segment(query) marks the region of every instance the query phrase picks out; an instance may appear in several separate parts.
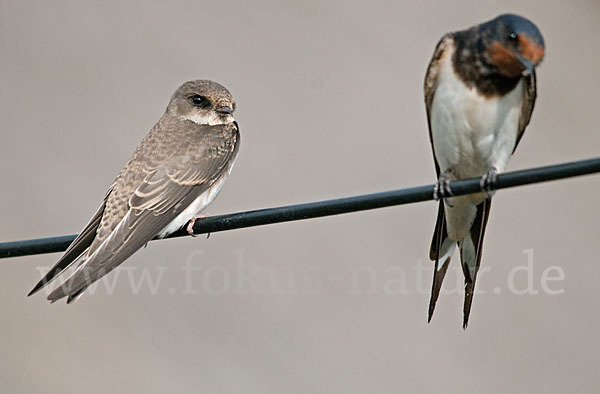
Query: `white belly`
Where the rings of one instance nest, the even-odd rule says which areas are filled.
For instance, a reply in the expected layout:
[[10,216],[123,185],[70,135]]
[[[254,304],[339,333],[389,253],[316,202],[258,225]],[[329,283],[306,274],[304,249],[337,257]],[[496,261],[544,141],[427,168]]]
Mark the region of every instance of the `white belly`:
[[435,155],[442,172],[451,169],[458,179],[481,176],[493,165],[500,173],[504,170],[515,146],[523,95],[523,85],[521,81],[509,94],[502,97],[487,98],[481,95],[474,89],[467,88],[458,78],[454,72],[451,63],[452,51],[448,51],[441,60],[440,71],[437,82],[437,87],[431,109],[431,129]]
[[211,203],[221,190],[231,170],[232,165],[229,171],[222,176],[212,186],[199,196],[183,211],[160,232],[156,236],[162,238],[182,228],[192,218],[197,215],[207,207]]

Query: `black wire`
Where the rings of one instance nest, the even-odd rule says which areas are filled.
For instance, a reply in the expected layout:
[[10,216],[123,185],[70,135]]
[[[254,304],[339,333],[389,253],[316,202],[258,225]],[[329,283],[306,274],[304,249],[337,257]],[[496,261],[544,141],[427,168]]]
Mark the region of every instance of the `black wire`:
[[[432,200],[434,184],[416,187],[343,198],[235,213],[208,217],[197,221],[194,226],[194,234],[203,234],[264,225],[347,213]],[[584,160],[500,174],[492,188],[494,190],[596,173],[600,172],[600,158]],[[59,252],[64,251],[75,238],[75,234],[63,236],[0,243],[0,258],[23,256]],[[466,180],[454,181],[450,184],[454,196],[482,192],[480,177]],[[166,238],[172,238],[190,235],[182,228]]]

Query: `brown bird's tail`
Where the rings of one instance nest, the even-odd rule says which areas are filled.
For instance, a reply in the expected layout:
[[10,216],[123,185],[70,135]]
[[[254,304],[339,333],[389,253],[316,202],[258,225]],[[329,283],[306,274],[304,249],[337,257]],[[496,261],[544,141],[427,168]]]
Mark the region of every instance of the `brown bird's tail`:
[[[469,232],[462,241],[458,241],[462,267],[465,279],[465,295],[463,311],[463,328],[467,328],[473,298],[476,278],[481,259],[483,240],[491,205],[491,198],[488,198],[477,206],[476,216]],[[431,295],[428,314],[428,322],[431,321],[443,282],[446,273],[457,243],[448,238],[444,206],[440,200],[436,225],[430,249],[430,259],[435,262]]]

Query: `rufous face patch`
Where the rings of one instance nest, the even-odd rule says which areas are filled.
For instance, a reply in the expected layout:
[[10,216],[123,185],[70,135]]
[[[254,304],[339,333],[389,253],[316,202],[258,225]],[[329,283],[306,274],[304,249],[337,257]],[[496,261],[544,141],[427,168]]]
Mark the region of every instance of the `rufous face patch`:
[[519,76],[524,68],[520,60],[507,48],[498,41],[493,41],[487,48],[492,64],[498,67],[500,74],[512,78]]
[[533,41],[526,35],[520,34],[518,38],[521,45],[521,55],[529,60],[533,63],[537,65],[542,59],[544,55],[544,48]]

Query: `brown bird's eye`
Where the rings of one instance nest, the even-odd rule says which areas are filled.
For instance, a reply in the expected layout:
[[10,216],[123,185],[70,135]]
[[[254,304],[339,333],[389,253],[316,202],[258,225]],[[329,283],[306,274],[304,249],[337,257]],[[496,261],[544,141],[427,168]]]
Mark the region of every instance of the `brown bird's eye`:
[[198,95],[193,95],[195,96],[190,97],[190,99],[193,105],[198,107],[205,108],[210,106],[210,102],[206,97]]

